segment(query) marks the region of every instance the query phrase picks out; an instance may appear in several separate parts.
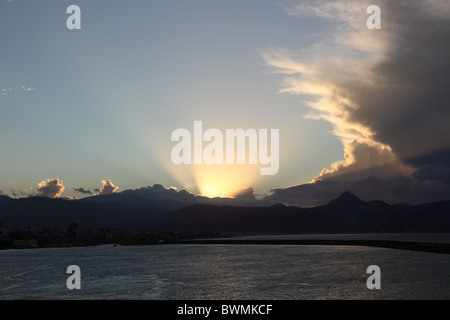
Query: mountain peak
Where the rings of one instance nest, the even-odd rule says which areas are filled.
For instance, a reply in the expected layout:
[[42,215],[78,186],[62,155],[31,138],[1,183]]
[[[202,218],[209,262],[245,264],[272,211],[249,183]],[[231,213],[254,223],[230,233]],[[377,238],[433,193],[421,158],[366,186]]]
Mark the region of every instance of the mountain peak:
[[327,204],[327,206],[338,206],[343,207],[356,206],[365,204],[365,202],[350,192],[347,191],[343,193],[338,197]]

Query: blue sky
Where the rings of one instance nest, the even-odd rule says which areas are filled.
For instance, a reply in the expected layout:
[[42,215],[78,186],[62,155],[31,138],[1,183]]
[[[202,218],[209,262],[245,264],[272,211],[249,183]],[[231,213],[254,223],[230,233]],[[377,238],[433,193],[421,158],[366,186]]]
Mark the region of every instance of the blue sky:
[[[253,187],[256,194],[267,195],[270,200],[289,204],[312,205],[325,203],[347,190],[367,200],[376,199],[392,202],[420,202],[449,199],[450,191],[450,115],[448,90],[450,10],[447,0],[374,1],[277,0],[173,1],[64,1],[0,0],[0,189],[3,194],[37,194],[37,184],[48,179],[64,180],[64,196],[84,197],[73,188],[97,189],[108,179],[109,190],[124,190],[159,184],[211,196],[241,188]],[[205,129],[280,129],[280,170],[275,176],[259,176],[260,166],[218,165],[174,165],[171,161],[171,133],[178,128],[193,130],[194,120],[201,120]],[[66,8],[73,3],[81,7],[81,30],[68,30]],[[382,30],[370,30],[366,27],[367,9],[371,5],[379,5]],[[63,185],[57,180],[47,187]]]
[[[330,163],[343,157],[341,142],[331,134],[331,127],[327,122],[302,119],[308,108],[297,96],[279,94],[281,76],[273,74],[262,57],[262,52],[287,46],[301,50],[311,45],[325,27],[324,22],[313,18],[300,19],[287,16],[283,1],[25,1],[0,1],[1,65],[0,89],[13,89],[0,96],[0,142],[1,148],[0,189],[7,193],[33,187],[42,180],[53,178],[62,179],[66,187],[65,196],[82,196],[72,191],[74,187],[99,188],[101,179],[111,179],[122,190],[160,183],[178,188],[187,187],[194,193],[199,192],[195,183],[177,181],[165,164],[170,161],[170,133],[177,128],[192,128],[194,120],[202,120],[206,128],[280,128],[280,171],[276,176],[255,178],[251,183],[257,192],[264,193],[271,189],[309,181]],[[66,8],[71,4],[79,4],[82,14],[82,30],[66,29]],[[235,187],[248,187],[236,180]]]

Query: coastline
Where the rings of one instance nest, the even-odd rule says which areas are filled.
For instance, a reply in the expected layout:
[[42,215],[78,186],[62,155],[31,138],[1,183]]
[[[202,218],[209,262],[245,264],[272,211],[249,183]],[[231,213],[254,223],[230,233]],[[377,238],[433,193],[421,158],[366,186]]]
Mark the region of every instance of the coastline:
[[407,241],[375,240],[280,240],[236,240],[230,239],[228,240],[222,239],[220,240],[185,240],[175,241],[165,244],[201,244],[205,245],[212,244],[250,245],[299,245],[303,246],[312,245],[343,246],[363,246],[384,248],[405,250],[427,252],[431,253],[450,254],[450,244],[446,243],[415,242]]
[[[137,246],[160,245],[287,245],[310,246],[318,245],[319,246],[362,246],[414,251],[443,254],[450,254],[450,243],[440,242],[411,241],[399,240],[361,239],[280,239],[236,239],[233,237],[226,238],[222,237],[195,239],[165,239],[146,241],[141,241],[137,242],[133,241],[102,242],[94,243],[68,243],[51,246],[32,246],[14,247],[10,246],[0,247],[0,251],[5,250],[15,250],[32,249],[55,248],[90,247],[106,245],[123,246]],[[345,234],[339,234],[339,236],[345,236]],[[282,237],[287,235],[279,235]],[[323,235],[324,237],[331,235]]]

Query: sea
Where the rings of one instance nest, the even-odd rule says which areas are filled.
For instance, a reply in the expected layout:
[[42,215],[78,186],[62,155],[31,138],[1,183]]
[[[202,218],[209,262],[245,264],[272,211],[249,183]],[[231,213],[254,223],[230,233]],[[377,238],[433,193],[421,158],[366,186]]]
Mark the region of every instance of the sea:
[[[44,248],[0,251],[0,299],[15,300],[20,299],[41,300],[45,299],[74,300],[239,300],[392,300],[450,299],[450,255],[393,249],[353,246],[291,245],[164,244],[147,246],[124,246],[104,245],[92,247]],[[438,242],[450,243],[450,234],[409,234],[405,235],[338,235],[282,236],[278,235],[243,237],[247,239],[375,239]],[[67,274],[67,268],[73,264],[80,268],[80,290],[69,290],[66,283],[71,274]],[[368,290],[367,283],[368,276],[367,268],[373,265],[380,267],[380,289]]]

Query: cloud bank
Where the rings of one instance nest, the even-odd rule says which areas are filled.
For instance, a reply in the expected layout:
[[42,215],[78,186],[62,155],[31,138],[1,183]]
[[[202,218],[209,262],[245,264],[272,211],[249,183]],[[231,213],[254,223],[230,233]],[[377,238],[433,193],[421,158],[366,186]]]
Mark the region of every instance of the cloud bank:
[[[450,9],[448,2],[440,0],[376,1],[369,3],[354,0],[350,1],[302,1],[286,9],[290,16],[317,16],[330,22],[332,31],[302,53],[281,49],[270,50],[262,54],[266,62],[276,72],[286,75],[281,93],[300,94],[312,109],[306,118],[326,120],[333,125],[333,133],[340,138],[344,147],[345,159],[332,164],[309,183],[282,189],[276,189],[266,198],[273,201],[305,205],[316,205],[332,199],[344,191],[349,190],[369,200],[378,199],[394,202],[407,201],[413,203],[446,199],[450,196],[450,96],[448,90],[448,72],[450,68],[450,41]],[[379,4],[382,14],[382,30],[368,30],[366,26],[366,10],[369,4]]]
[[211,198],[200,195],[195,195],[184,189],[178,190],[172,186],[168,188],[160,184],[157,184],[132,190],[125,190],[114,195],[114,199],[103,199],[99,197],[88,198],[92,201],[97,201],[108,200],[121,203],[144,204],[158,205],[170,203],[175,208],[179,208],[194,204],[200,204],[236,206],[268,206],[272,204],[271,202],[262,200],[256,200],[254,194],[253,188],[244,188],[238,189],[222,197]]

